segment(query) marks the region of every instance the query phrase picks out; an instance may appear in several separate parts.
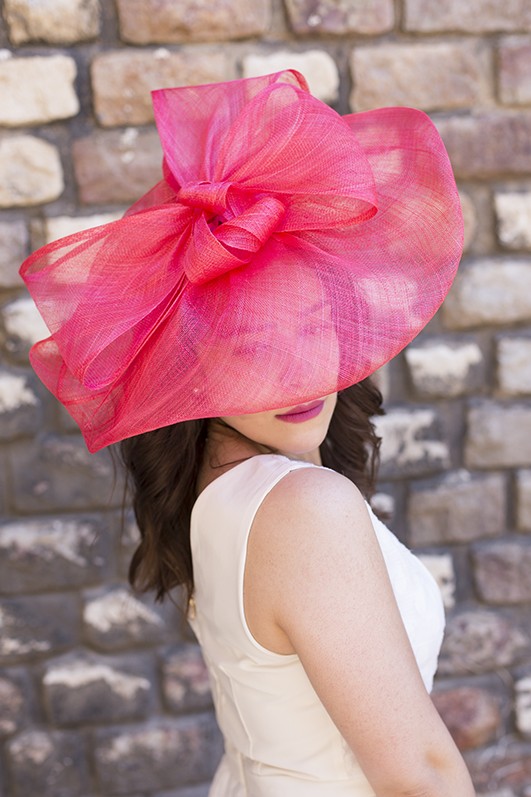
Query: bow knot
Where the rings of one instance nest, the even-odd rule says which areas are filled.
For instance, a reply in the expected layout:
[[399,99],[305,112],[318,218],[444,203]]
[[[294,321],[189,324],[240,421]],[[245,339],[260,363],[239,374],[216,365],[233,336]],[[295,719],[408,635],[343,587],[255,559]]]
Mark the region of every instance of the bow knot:
[[185,273],[190,281],[197,284],[203,283],[220,276],[249,262],[252,258],[267,242],[280,225],[286,213],[286,206],[274,196],[264,196],[254,200],[242,212],[211,230],[203,214],[194,224],[188,248],[183,254],[183,265]]
[[198,208],[218,214],[222,213],[227,208],[227,191],[231,186],[231,182],[227,181],[217,182],[203,181],[189,183],[181,187],[177,194],[177,198],[180,203],[192,207]]

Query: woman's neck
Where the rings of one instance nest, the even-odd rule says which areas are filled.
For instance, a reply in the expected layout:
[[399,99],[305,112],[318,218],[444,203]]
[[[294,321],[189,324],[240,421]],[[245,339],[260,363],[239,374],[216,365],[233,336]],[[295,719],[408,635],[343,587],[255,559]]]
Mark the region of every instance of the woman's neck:
[[224,463],[232,463],[260,454],[278,454],[288,457],[289,459],[308,462],[317,465],[322,465],[321,457],[319,448],[308,452],[296,454],[280,450],[276,450],[249,439],[219,419],[214,419],[209,422],[207,441],[207,452],[213,460],[217,460],[217,467],[223,467]]

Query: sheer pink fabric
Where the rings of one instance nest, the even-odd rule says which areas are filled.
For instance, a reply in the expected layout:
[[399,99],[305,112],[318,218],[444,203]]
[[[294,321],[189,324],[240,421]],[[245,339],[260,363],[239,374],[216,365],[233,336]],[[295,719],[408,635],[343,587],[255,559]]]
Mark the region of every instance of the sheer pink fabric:
[[78,422],[91,452],[126,437],[187,419],[247,413],[285,407],[331,393],[359,381],[397,354],[433,316],[450,287],[462,250],[462,222],[459,201],[449,161],[437,131],[425,113],[405,108],[389,108],[342,117],[309,94],[303,78],[293,71],[205,86],[159,90],[153,93],[155,115],[164,153],[163,179],[116,222],[73,235],[43,247],[26,260],[20,271],[49,329],[50,337],[32,347],[31,361],[40,378]]

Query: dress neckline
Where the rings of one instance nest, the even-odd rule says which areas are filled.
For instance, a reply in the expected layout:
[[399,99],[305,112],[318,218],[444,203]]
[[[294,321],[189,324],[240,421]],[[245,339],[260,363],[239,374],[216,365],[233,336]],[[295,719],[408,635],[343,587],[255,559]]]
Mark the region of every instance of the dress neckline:
[[205,493],[210,491],[210,488],[222,481],[231,473],[233,473],[259,457],[270,457],[283,460],[287,462],[294,462],[303,465],[307,465],[313,468],[319,468],[323,465],[316,465],[312,462],[307,462],[301,459],[291,459],[284,454],[252,454],[251,456],[237,463],[223,473],[222,473],[206,485],[201,491],[195,500],[192,509],[192,515],[199,504],[200,504]]
[[216,484],[222,481],[232,473],[238,470],[248,463],[259,457],[271,457],[288,461],[303,462],[299,460],[292,460],[287,456],[280,454],[254,454],[237,463],[229,469],[224,472],[208,483],[201,491],[196,498],[192,508],[192,513],[202,501],[202,497]]

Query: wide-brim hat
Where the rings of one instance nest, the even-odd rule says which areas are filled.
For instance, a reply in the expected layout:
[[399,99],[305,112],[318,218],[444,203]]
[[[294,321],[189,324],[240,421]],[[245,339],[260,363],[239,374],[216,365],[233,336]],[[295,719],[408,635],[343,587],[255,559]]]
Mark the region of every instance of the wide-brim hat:
[[421,330],[439,308],[451,284],[462,252],[462,214],[450,163],[437,129],[423,112],[406,108],[387,108],[343,116],[310,95],[303,77],[292,70],[267,76],[199,86],[153,91],[155,117],[164,153],[163,179],[119,220],[54,241],[29,256],[20,271],[51,333],[31,349],[30,360],[39,377],[79,424],[90,451],[140,433],[189,419],[237,415],[284,408],[330,394],[364,379],[399,352]]

